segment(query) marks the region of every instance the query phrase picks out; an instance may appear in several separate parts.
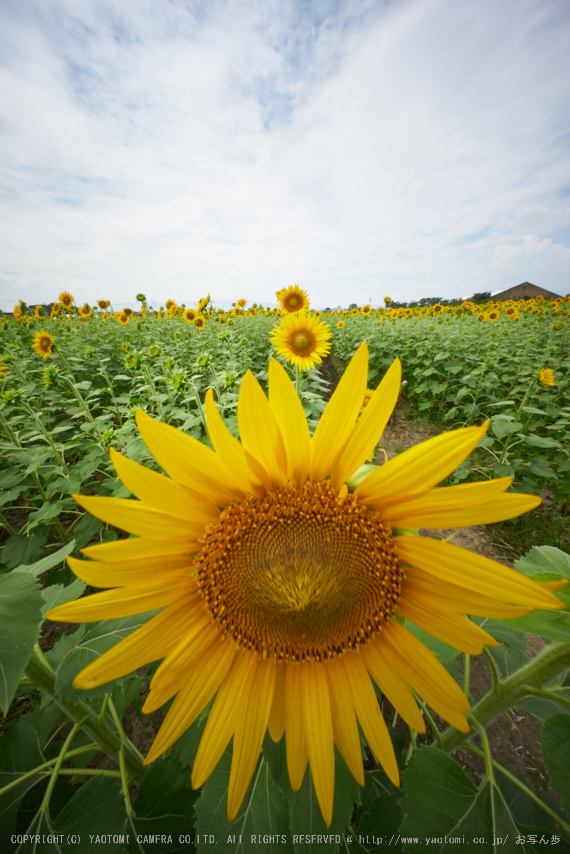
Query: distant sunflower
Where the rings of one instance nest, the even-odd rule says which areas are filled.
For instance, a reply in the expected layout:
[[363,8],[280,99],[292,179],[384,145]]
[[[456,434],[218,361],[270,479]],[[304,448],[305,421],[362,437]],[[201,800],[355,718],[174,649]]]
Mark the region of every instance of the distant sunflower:
[[541,385],[546,387],[551,386],[555,386],[555,379],[553,369],[543,368],[540,372],[540,381]]
[[281,309],[288,313],[294,313],[308,310],[310,301],[307,292],[297,285],[293,285],[276,292]]
[[92,314],[92,309],[86,303],[84,306],[80,306],[77,310],[82,320],[87,320]]
[[7,365],[1,364],[5,361],[4,360],[5,357],[0,357],[0,382],[4,382],[8,369]]
[[301,370],[306,370],[314,367],[315,363],[322,363],[322,357],[328,355],[331,348],[330,339],[332,335],[327,324],[306,313],[297,314],[289,313],[282,318],[281,325],[273,328],[273,334],[270,341],[275,347],[278,354],[297,366]]
[[226,325],[226,317],[223,315],[219,315],[218,319],[221,326]]
[[122,482],[140,500],[74,495],[76,501],[91,514],[135,536],[82,549],[89,561],[67,558],[74,572],[87,584],[107,590],[52,609],[47,619],[80,623],[119,618],[162,607],[162,611],[82,670],[74,679],[74,687],[90,690],[160,658],[143,711],[150,712],[173,700],[145,762],[157,760],[213,701],[192,769],[192,785],[199,788],[211,774],[233,738],[233,752],[228,791],[228,820],[235,818],[255,770],[266,730],[276,743],[286,734],[287,767],[293,791],[300,788],[309,763],[314,787],[326,825],[332,821],[335,780],[335,743],[358,783],[365,784],[359,726],[371,750],[395,785],[401,783],[397,763],[372,680],[413,730],[425,733],[425,721],[413,694],[423,698],[435,713],[463,732],[468,732],[468,699],[436,656],[402,623],[404,618],[464,653],[476,654],[499,643],[464,614],[503,618],[521,616],[537,608],[558,609],[562,606],[548,588],[490,559],[430,537],[400,535],[392,528],[453,528],[501,521],[536,507],[541,499],[518,493],[504,494],[512,478],[435,489],[478,445],[490,423],[439,435],[393,458],[364,478],[353,491],[349,479],[373,452],[396,403],[402,369],[396,359],[360,415],[368,374],[368,350],[364,342],[347,367],[311,438],[301,402],[284,368],[273,359],[269,364],[269,400],[249,370],[241,383],[237,412],[241,443],[231,435],[216,407],[211,388],[204,403],[213,449],[138,410],[137,421],[143,440],[167,476],[148,469],[111,450],[113,463]]
[[487,315],[487,319],[490,321],[494,322],[500,317],[501,313],[498,309],[494,309],[490,311],[489,311]]
[[353,307],[350,312],[352,316],[356,317],[359,313],[359,309],[357,307]]
[[133,309],[127,307],[122,310],[122,313],[127,315],[129,317],[133,316],[134,312]]
[[110,306],[110,302],[106,300],[98,300],[97,303],[98,307],[103,311],[107,310]]
[[344,327],[345,323],[343,320],[341,320],[336,323],[336,327],[337,329],[341,329]]
[[194,322],[195,327],[198,329],[204,329],[206,324],[206,320],[202,317],[197,317],[195,321]]
[[198,315],[197,310],[191,309],[185,309],[183,313],[183,318],[189,323],[194,323]]
[[165,304],[165,306],[167,310],[169,309],[176,304],[173,300],[169,299],[168,299]]
[[41,305],[36,305],[34,309],[34,315],[36,319],[41,319],[46,316],[45,315],[45,311]]
[[198,303],[198,311],[202,311],[208,304],[210,301],[210,296],[209,294],[205,297],[200,299]]
[[128,316],[125,312],[121,312],[116,314],[116,317],[118,321],[122,326],[126,326],[128,324],[129,320],[129,314]]
[[242,298],[237,301],[237,306],[241,308],[245,307],[247,303],[247,300],[243,298]]
[[23,312],[21,307],[18,303],[18,305],[14,306],[13,313],[14,318],[19,320],[23,315]]
[[33,342],[31,346],[35,353],[45,359],[47,359],[51,354],[54,343],[53,337],[48,333],[44,331],[34,333]]
[[361,312],[364,315],[370,314],[371,310],[372,310],[370,305],[367,304],[362,307]]
[[74,299],[72,295],[65,291],[60,294],[58,299],[64,309],[69,309],[73,305]]

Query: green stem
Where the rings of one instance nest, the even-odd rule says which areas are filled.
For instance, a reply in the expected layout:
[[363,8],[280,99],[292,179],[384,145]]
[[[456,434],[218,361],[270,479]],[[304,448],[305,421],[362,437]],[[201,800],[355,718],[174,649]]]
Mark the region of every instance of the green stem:
[[108,700],[108,708],[117,729],[117,732],[122,742],[128,747],[130,746],[137,754],[142,762],[144,761],[144,757],[132,742],[127,737],[120,718],[117,712],[111,697],[110,695],[105,695]]
[[[494,686],[490,693],[481,700],[466,717],[470,724],[474,717],[484,728],[497,717],[524,700],[533,696],[533,690],[540,689],[562,672],[570,668],[570,643],[551,643],[538,656],[510,677]],[[448,753],[465,746],[476,732],[472,727],[468,733],[463,733],[450,726],[442,735],[442,747]]]
[[470,681],[470,655],[466,653],[464,655],[464,692],[467,697],[469,693]]
[[534,696],[544,698],[560,704],[570,708],[570,699],[562,696],[557,695],[554,691],[548,690],[543,690],[527,686],[528,692]]
[[196,388],[194,381],[190,379],[190,384],[194,391],[196,399],[199,409],[201,418],[204,428],[207,434],[207,424],[203,407],[201,401],[200,396]]
[[[27,665],[25,673],[30,682],[36,687],[42,690],[55,701],[66,715],[76,722],[82,721],[82,727],[104,752],[118,763],[121,747],[121,741],[93,711],[83,701],[73,701],[60,697],[55,690],[55,676],[34,654]],[[124,752],[124,762],[130,776],[139,781],[143,778],[146,768],[130,746]]]
[[0,511],[0,523],[8,532],[12,536],[19,534],[12,526]]
[[476,719],[477,718],[472,717],[472,722],[480,736],[483,746],[484,757],[486,765],[486,777],[494,786],[495,782],[493,768],[493,759],[488,739],[485,730]]
[[298,397],[300,398],[300,370],[298,365],[296,365],[296,389]]
[[75,724],[65,741],[53,768],[49,782],[40,807],[40,811],[46,813],[49,818],[49,802],[60,771],[66,756],[67,750],[86,719],[84,718]]
[[425,702],[418,698],[424,714],[428,721],[437,741],[438,747],[442,748],[442,741],[441,734],[437,727],[433,718]]
[[126,770],[124,753],[125,745],[121,744],[119,755],[119,762],[121,781],[121,786],[124,798],[125,808],[127,815],[133,817],[134,813],[131,803],[128,786],[129,786],[129,777]]
[[[570,834],[570,826],[546,803],[531,789],[521,782],[518,778],[505,768],[497,761],[493,759],[492,762],[493,768],[501,773],[515,785],[555,822],[566,832]],[[465,749],[481,758],[485,758],[485,753],[474,746],[469,744],[465,746]]]
[[[58,762],[59,756],[42,764],[32,770],[25,773],[20,776],[15,780],[0,789],[0,797],[26,780],[31,778],[37,774],[52,768]],[[98,749],[97,744],[92,744],[66,752],[66,759]],[[63,773],[65,769],[60,769],[60,773]],[[74,768],[74,774],[78,772]]]

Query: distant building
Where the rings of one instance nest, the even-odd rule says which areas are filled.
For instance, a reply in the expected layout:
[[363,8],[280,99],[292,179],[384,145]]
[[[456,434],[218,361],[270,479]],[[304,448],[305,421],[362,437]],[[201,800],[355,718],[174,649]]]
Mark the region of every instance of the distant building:
[[540,295],[546,300],[558,298],[561,295],[545,289],[528,282],[524,282],[518,285],[502,291],[492,292],[492,298],[500,301],[509,300],[516,300],[528,298],[535,298]]

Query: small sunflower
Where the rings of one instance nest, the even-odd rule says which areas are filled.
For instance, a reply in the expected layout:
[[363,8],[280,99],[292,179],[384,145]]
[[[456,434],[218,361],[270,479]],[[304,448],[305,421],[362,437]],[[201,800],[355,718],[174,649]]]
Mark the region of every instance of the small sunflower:
[[92,309],[86,303],[84,306],[80,306],[77,310],[82,320],[87,320],[92,314]]
[[561,609],[551,589],[489,559],[435,538],[401,535],[392,528],[455,528],[505,520],[536,507],[541,499],[523,494],[504,494],[512,478],[435,489],[478,445],[490,423],[438,435],[384,463],[352,488],[350,479],[375,449],[399,395],[401,367],[396,359],[360,415],[368,374],[368,349],[363,342],[344,373],[311,438],[302,405],[284,368],[273,359],[269,364],[269,400],[249,370],[241,383],[237,413],[241,442],[232,437],[216,407],[212,390],[207,391],[205,409],[213,449],[138,410],[137,423],[145,443],[168,476],[163,476],[111,450],[112,461],[121,480],[139,500],[75,495],[76,501],[91,514],[135,536],[82,549],[88,560],[67,559],[74,572],[87,584],[110,589],[55,608],[47,619],[83,623],[164,609],[76,675],[73,687],[91,689],[162,658],[143,709],[146,714],[174,699],[144,763],[155,761],[179,738],[213,700],[192,770],[192,786],[202,786],[233,739],[227,810],[230,822],[237,814],[256,767],[266,729],[276,743],[286,734],[287,767],[293,791],[300,788],[308,766],[326,825],[333,815],[335,743],[358,783],[365,784],[359,723],[369,746],[396,787],[400,777],[392,743],[379,707],[372,679],[412,729],[425,733],[425,721],[413,694],[423,698],[439,716],[463,732],[469,732],[467,698],[442,664],[403,623],[404,618],[464,653],[475,654],[498,642],[464,615],[516,617],[538,608]]
[[198,315],[197,310],[191,309],[184,309],[183,316],[184,320],[190,323],[194,323]]
[[374,392],[374,390],[375,389],[367,388],[365,392],[361,408],[364,409],[366,408],[370,401]]
[[97,303],[98,307],[103,311],[106,311],[109,307],[110,306],[110,302],[106,300],[98,300]]
[[278,354],[297,366],[301,370],[313,368],[316,363],[322,363],[322,356],[327,356],[331,348],[330,339],[332,335],[327,324],[306,313],[297,314],[289,313],[282,318],[281,325],[273,328],[273,334],[270,341],[275,347]]
[[540,381],[541,385],[546,387],[551,386],[555,386],[555,382],[554,373],[552,369],[547,368],[543,368],[540,372]]
[[387,304],[389,304],[392,302],[392,298],[389,296],[385,296],[384,298],[384,302]]
[[133,316],[134,312],[133,313],[133,309],[129,308],[124,308],[122,312],[122,313],[127,315],[129,317]]
[[108,315],[107,313],[103,313],[101,314],[101,318],[103,321],[107,321],[108,319]]
[[175,300],[167,299],[169,300],[166,300],[165,306],[167,310],[171,308],[174,304],[175,305],[177,304],[173,301]]
[[310,301],[307,292],[297,285],[293,285],[276,292],[281,309],[288,313],[294,313],[308,310]]
[[560,331],[562,328],[563,330],[563,324],[560,322],[558,322],[553,325],[553,329],[557,331]]
[[361,312],[363,315],[367,315],[370,314],[371,310],[372,310],[370,305],[367,304],[362,307]]
[[34,333],[33,342],[31,346],[35,353],[45,359],[47,359],[51,354],[54,343],[53,337],[47,332],[43,331]]
[[442,314],[444,311],[444,307],[440,304],[434,304],[432,308],[434,314]]
[[353,307],[350,312],[352,316],[356,317],[359,313],[359,309],[357,307]]
[[195,327],[198,329],[204,329],[206,324],[206,320],[202,317],[197,317],[195,321],[194,322]]
[[46,316],[45,315],[45,311],[41,305],[36,305],[34,309],[34,315],[36,319],[41,319]]
[[494,309],[489,312],[488,311],[487,318],[488,320],[494,322],[500,317],[501,313],[498,309]]
[[246,306],[247,302],[247,300],[243,298],[242,298],[237,301],[237,306],[241,308],[243,308]]
[[65,291],[60,294],[58,298],[59,302],[63,307],[65,309],[69,309],[73,304],[74,300],[73,296],[69,293]]
[[210,296],[209,294],[205,297],[200,299],[198,303],[198,310],[199,312],[203,310],[208,304],[210,301]]
[[219,315],[219,322],[221,326],[227,325],[226,324],[226,317],[223,315]]
[[117,313],[116,317],[118,321],[122,326],[126,326],[128,324],[129,320],[129,315],[124,312],[120,312],[122,313]]
[[23,312],[21,307],[18,303],[18,305],[14,306],[13,313],[14,318],[19,320],[23,315]]
[[341,320],[336,323],[336,327],[337,329],[341,329],[344,327],[345,323],[345,322]]
[[3,364],[4,360],[5,357],[0,357],[0,382],[4,382],[8,370],[8,366]]

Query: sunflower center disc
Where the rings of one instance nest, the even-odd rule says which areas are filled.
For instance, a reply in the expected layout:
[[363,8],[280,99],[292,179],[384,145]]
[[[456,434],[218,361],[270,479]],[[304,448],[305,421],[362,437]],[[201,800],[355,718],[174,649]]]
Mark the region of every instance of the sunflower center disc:
[[289,307],[294,309],[295,308],[299,305],[299,299],[296,295],[291,295],[288,299],[288,303]]
[[308,331],[303,330],[299,330],[292,335],[291,344],[292,349],[299,355],[309,352],[314,347],[315,339]]
[[197,560],[200,591],[215,622],[224,635],[230,634],[238,644],[279,660],[323,660],[363,643],[392,617],[399,600],[403,571],[392,543],[390,526],[380,521],[350,494],[342,500],[330,483],[323,482],[296,489],[285,487],[274,490],[261,500],[250,496],[232,505],[222,513],[219,523],[208,530]]

